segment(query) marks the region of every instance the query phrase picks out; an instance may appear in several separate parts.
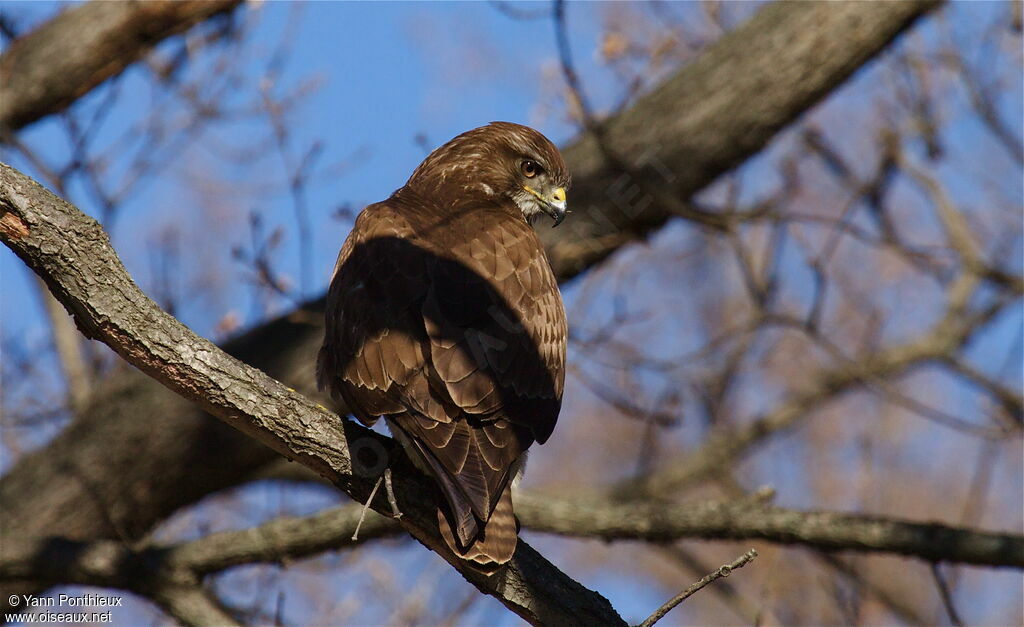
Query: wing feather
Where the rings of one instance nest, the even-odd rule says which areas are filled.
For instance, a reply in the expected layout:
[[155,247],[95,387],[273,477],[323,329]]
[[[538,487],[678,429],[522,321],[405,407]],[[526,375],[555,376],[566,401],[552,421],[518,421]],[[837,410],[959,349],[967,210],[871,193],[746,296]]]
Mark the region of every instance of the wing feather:
[[360,420],[369,424],[384,414],[411,441],[413,450],[437,478],[453,515],[453,529],[466,547],[484,526],[507,487],[517,460],[533,441],[544,442],[553,429],[560,406],[564,376],[566,323],[557,285],[536,234],[523,219],[503,210],[483,207],[442,223],[443,212],[395,204],[394,199],[364,209],[341,252],[329,292],[326,335],[318,366],[319,383],[342,398]]

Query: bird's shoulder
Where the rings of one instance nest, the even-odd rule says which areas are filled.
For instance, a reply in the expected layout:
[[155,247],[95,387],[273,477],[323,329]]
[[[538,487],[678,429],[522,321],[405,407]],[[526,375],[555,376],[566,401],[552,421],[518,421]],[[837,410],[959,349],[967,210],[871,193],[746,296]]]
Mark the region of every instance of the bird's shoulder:
[[485,416],[500,412],[513,422],[531,427],[543,442],[557,417],[564,373],[566,328],[564,311],[556,282],[534,229],[524,220],[493,204],[464,205],[459,213],[437,209],[426,203],[393,198],[367,207],[359,216],[340,256],[329,298],[328,341],[337,357],[343,391],[371,414],[395,412],[398,404],[444,423],[463,413]]

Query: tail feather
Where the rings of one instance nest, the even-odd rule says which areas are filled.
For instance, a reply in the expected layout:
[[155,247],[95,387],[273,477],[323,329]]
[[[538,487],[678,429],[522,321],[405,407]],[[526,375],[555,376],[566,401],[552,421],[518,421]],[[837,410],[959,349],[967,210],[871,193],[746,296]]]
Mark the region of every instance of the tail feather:
[[508,562],[514,554],[517,542],[517,528],[511,498],[511,487],[507,485],[485,526],[475,539],[471,540],[469,545],[464,547],[457,540],[443,511],[438,508],[438,520],[441,533],[446,543],[452,551],[463,559],[473,562],[484,568],[493,568]]

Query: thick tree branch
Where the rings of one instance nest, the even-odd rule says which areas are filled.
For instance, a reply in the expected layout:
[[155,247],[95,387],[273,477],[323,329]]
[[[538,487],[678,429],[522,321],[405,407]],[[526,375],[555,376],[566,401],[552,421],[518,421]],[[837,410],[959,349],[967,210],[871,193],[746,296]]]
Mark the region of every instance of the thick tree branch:
[[[891,553],[932,561],[989,566],[1024,568],[1024,535],[987,532],[935,523],[923,523],[859,514],[789,510],[746,500],[732,502],[706,501],[686,503],[628,502],[606,497],[570,498],[532,493],[517,494],[517,509],[525,527],[537,532],[606,540],[638,540],[661,543],[696,538],[719,540],[760,540],[821,550]],[[402,533],[402,527],[393,519],[372,513],[364,522],[358,542],[351,539],[362,508],[352,504],[331,508],[307,517],[281,517],[250,529],[214,533],[199,539],[163,546],[133,549],[117,541],[77,542],[60,538],[29,538],[0,557],[0,581],[35,580],[51,584],[75,583],[146,590],[163,580],[189,581],[242,564],[283,562],[358,545],[370,540]]]
[[165,551],[133,552],[122,544],[111,541],[103,541],[90,544],[73,542],[62,538],[42,538],[30,540],[20,545],[19,553],[5,554],[0,579],[44,581],[52,585],[77,584],[123,589],[143,595],[152,600],[178,621],[187,625],[238,625],[237,621],[204,589],[199,572],[182,568],[166,567]]
[[[251,529],[210,534],[197,540],[173,545],[133,549],[120,542],[108,540],[85,543],[58,538],[27,539],[19,544],[16,552],[6,552],[0,559],[0,581],[33,580],[51,585],[76,584],[125,589],[151,598],[173,617],[188,625],[235,624],[234,618],[212,598],[201,586],[203,576],[235,565],[260,562],[279,562],[355,545],[350,536],[363,507],[349,504],[304,518],[280,518]],[[404,533],[394,520],[372,513],[362,526],[360,543],[386,535]]]
[[[83,335],[106,343],[125,360],[216,417],[290,459],[311,468],[357,500],[367,500],[373,480],[359,475],[350,456],[350,442],[391,441],[336,415],[260,371],[233,358],[158,308],[131,280],[98,223],[9,166],[0,164],[0,239],[49,284],[49,288],[74,317]],[[403,511],[402,526],[424,544],[447,559],[469,581],[530,622],[540,624],[579,621],[616,624],[623,622],[603,597],[580,586],[521,541],[510,565],[492,577],[480,575],[445,549],[436,526],[437,491],[428,480],[407,468],[396,476],[396,489]]]
[[[1019,534],[983,531],[967,527],[841,512],[805,511],[766,506],[764,498],[748,498],[733,502],[705,501],[666,504],[663,496],[645,504],[634,494],[625,499],[617,489],[613,492],[584,499],[567,499],[563,496],[526,491],[516,494],[516,514],[524,527],[531,530],[582,538],[597,537],[607,540],[632,539],[657,542],[696,538],[739,540],[757,539],[780,544],[799,545],[822,550],[891,553],[932,561],[1024,568],[1024,537]],[[347,545],[347,535],[354,528],[355,514],[345,506],[320,513],[335,529],[322,538],[322,542],[336,548]],[[305,546],[316,517],[310,517],[308,528],[296,522],[295,531],[281,535],[267,527],[275,542]],[[274,464],[267,467],[279,471],[265,477],[302,482],[318,479],[307,472],[284,472],[296,464]],[[391,520],[380,518],[369,533],[385,535],[398,528]],[[933,546],[928,541],[937,534],[946,539],[944,546]],[[250,542],[262,535],[253,532]],[[858,539],[872,537],[869,543]]]
[[[602,142],[626,163],[628,175],[608,163],[606,153],[593,137],[585,137],[563,151],[574,180],[571,201],[574,213],[561,233],[542,233],[553,266],[560,277],[574,276],[628,242],[643,236],[672,217],[672,207],[657,202],[658,194],[674,195],[681,202],[759,150],[782,128],[838,86],[919,17],[940,3],[930,0],[879,3],[771,3],[750,20],[721,38],[696,60],[623,113],[602,125]],[[689,215],[683,216],[716,229],[724,228],[737,216]]]
[[[725,168],[742,160],[886,45],[915,18],[935,5],[930,1],[896,3],[848,3],[841,5],[782,3],[763,10],[733,36],[709,47],[707,54],[725,64],[701,60],[681,71],[623,115],[632,121],[609,134],[612,147],[655,182],[665,183],[664,172],[672,174],[670,183],[692,191],[710,183]],[[138,373],[122,370],[96,388],[91,405],[46,447],[24,456],[0,480],[0,531],[6,539],[30,536],[41,530],[81,540],[117,537],[137,539],[174,511],[212,492],[244,482],[266,464],[280,458],[271,450],[208,418],[202,411]],[[574,177],[572,221],[549,233],[548,250],[561,279],[567,279],[661,224],[667,216],[647,206],[630,180],[608,174],[589,142],[577,142],[564,150]],[[306,394],[312,394],[312,369],[322,332],[319,302],[274,320],[225,345],[231,354]],[[628,134],[639,125],[643,133],[657,133],[654,153],[639,150]],[[761,122],[752,123],[744,108],[755,107]],[[756,98],[749,98],[751,80],[757,81]],[[111,450],[109,441],[132,443]],[[599,208],[611,207],[608,217]],[[776,65],[788,71],[776,74]]]
[[14,41],[0,57],[0,137],[53,113],[60,111],[104,81],[118,74],[141,58],[162,40],[184,31],[214,15],[232,10],[242,0],[156,0],[145,2],[90,2],[67,9],[36,30]]
[[324,551],[358,545],[377,538],[396,535],[402,529],[394,519],[369,512],[360,529],[358,540],[353,540],[352,536],[363,508],[360,504],[352,504],[326,510],[304,518],[283,517],[247,530],[211,534],[200,539],[182,544],[168,552],[168,563],[201,574],[220,571],[233,566],[257,562],[274,562],[319,554]]
[[[932,561],[1024,568],[1024,535],[986,532],[947,525],[832,512],[805,512],[765,506],[756,501],[675,503],[629,502],[607,498],[571,499],[550,495],[518,494],[517,506],[523,525],[532,530],[581,538],[599,538],[607,541],[628,539],[662,543],[688,538],[727,540],[760,540],[830,551],[888,552]],[[0,581],[32,580],[50,585],[75,584],[122,588],[151,597],[178,620],[190,625],[202,625],[231,619],[199,586],[204,576],[238,565],[256,563],[279,563],[356,545],[370,540],[402,533],[402,527],[394,520],[374,513],[364,522],[359,542],[350,539],[362,509],[357,505],[344,505],[302,518],[283,517],[246,530],[215,533],[193,541],[135,549],[113,540],[77,542],[61,538],[26,538],[0,557]],[[668,603],[661,610],[670,610],[676,604]]]
[[785,544],[796,544],[823,550],[887,552],[934,561],[946,561],[979,565],[1024,568],[1024,535],[986,532],[934,523],[919,523],[883,517],[827,512],[806,512],[766,506],[747,501],[731,502],[674,503],[651,501],[618,501],[601,498],[558,499],[524,494],[517,499],[517,513],[532,530],[577,537],[595,537],[605,539],[639,539],[649,541],[671,541],[683,538],[730,540],[760,539]]

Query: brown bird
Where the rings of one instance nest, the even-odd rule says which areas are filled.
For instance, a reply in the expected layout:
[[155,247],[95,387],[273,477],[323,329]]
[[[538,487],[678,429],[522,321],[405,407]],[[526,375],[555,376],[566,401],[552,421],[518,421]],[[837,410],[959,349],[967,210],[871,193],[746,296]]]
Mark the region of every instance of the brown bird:
[[364,208],[340,251],[328,295],[325,339],[318,358],[318,385],[343,400],[359,421],[371,426],[381,415],[415,464],[437,482],[447,503],[438,509],[438,523],[444,539],[455,554],[486,569],[508,562],[516,548],[517,534],[510,487],[522,470],[527,450],[534,441],[543,444],[553,431],[560,408],[564,377],[567,329],[563,304],[552,270],[532,223],[542,214],[550,215],[556,227],[565,217],[568,171],[556,147],[538,131],[515,123],[495,122],[459,135],[430,154],[391,198]]

